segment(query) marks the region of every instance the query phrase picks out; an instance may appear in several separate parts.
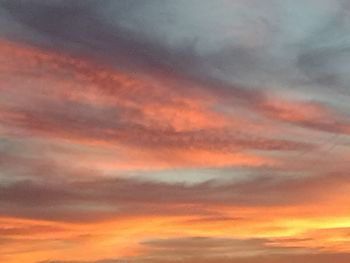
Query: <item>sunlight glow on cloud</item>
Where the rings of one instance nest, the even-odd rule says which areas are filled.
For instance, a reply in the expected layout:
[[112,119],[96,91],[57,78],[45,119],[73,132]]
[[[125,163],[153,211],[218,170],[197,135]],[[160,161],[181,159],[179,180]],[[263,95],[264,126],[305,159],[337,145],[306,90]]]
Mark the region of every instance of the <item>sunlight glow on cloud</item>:
[[0,4],[0,261],[8,263],[188,263],[192,262],[211,263],[289,263],[293,262],[324,263],[331,261],[342,263],[350,262],[350,180],[349,173],[350,167],[349,44],[349,4],[344,0],[266,1],[251,0],[215,1],[198,0],[160,1],[34,0],[2,0]]

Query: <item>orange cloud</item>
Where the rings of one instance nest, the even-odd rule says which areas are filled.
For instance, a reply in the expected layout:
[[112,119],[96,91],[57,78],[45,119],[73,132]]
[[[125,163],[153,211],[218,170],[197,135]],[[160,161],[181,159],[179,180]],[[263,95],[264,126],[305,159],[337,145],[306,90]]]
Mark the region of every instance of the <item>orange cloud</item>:
[[[2,244],[0,260],[11,263],[27,262],[34,263],[50,260],[96,261],[107,258],[129,258],[138,262],[147,262],[150,257],[169,252],[177,239],[196,247],[189,237],[203,236],[209,238],[210,243],[200,243],[199,248],[216,247],[215,242],[225,240],[231,245],[217,248],[231,255],[232,245],[240,239],[247,251],[271,253],[261,261],[276,262],[282,258],[285,263],[290,258],[320,262],[330,257],[324,253],[349,252],[348,230],[349,182],[344,172],[349,167],[344,163],[334,175],[329,167],[316,167],[312,160],[290,157],[299,152],[310,152],[313,158],[321,153],[318,141],[312,137],[301,138],[293,128],[287,129],[280,123],[286,123],[312,130],[347,134],[349,125],[346,117],[321,104],[306,102],[287,101],[283,99],[269,100],[262,94],[254,91],[205,83],[195,83],[185,79],[175,80],[170,76],[157,73],[153,76],[102,65],[90,58],[74,57],[56,52],[2,41],[0,45],[1,64],[0,91],[0,111],[1,129],[4,133],[0,147],[0,165],[8,181],[0,185],[0,240]],[[210,181],[192,184],[141,180],[127,177],[134,172],[160,170],[165,174],[175,168],[207,169],[230,169],[232,179]],[[292,249],[298,246],[303,252],[311,250],[320,256],[304,255]],[[341,155],[347,160],[348,152],[344,150],[325,163],[331,163]],[[237,169],[244,169],[247,180],[238,180]],[[235,262],[255,262],[257,258],[234,258]],[[226,262],[221,258],[215,259],[205,258],[199,262]],[[289,256],[274,256],[276,247]],[[156,257],[148,262],[167,262]],[[345,262],[347,255],[335,255]],[[266,243],[256,243],[256,239],[266,239]],[[181,261],[190,262],[188,258],[177,258]],[[188,249],[176,247],[177,252]],[[158,241],[146,242],[150,237]]]

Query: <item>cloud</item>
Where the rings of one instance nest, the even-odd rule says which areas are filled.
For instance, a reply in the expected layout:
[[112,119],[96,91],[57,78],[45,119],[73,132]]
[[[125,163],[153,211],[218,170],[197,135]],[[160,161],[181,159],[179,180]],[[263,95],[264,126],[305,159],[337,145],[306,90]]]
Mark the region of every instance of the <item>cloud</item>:
[[150,253],[156,260],[157,257],[166,259],[170,257],[179,258],[195,257],[205,251],[203,257],[211,258],[212,257],[240,257],[256,255],[263,255],[267,253],[282,253],[293,249],[297,251],[297,248],[288,248],[276,247],[269,245],[269,240],[259,239],[252,239],[244,240],[224,238],[198,237],[190,237],[186,238],[152,240],[143,242],[142,244],[149,247]]
[[[3,34],[7,38],[21,40],[28,43],[72,53],[89,54],[106,63],[139,71],[167,73],[169,75],[186,77],[203,82],[211,82],[218,85],[229,84],[231,92],[235,90],[238,95],[243,93],[248,86],[260,89],[280,89],[287,90],[292,87],[302,92],[311,88],[320,90],[320,85],[309,87],[308,82],[335,84],[344,88],[346,81],[346,73],[342,69],[346,62],[346,40],[343,36],[347,35],[346,3],[339,1],[322,0],[322,3],[311,1],[306,5],[301,2],[280,3],[270,0],[263,4],[258,1],[237,1],[233,3],[204,1],[181,1],[175,4],[170,1],[153,1],[145,3],[134,1],[103,1],[77,1],[73,4],[66,1],[53,1],[46,3],[35,1],[2,1],[2,12],[6,14],[6,23],[11,24],[19,24],[30,32],[14,28],[9,35],[7,27],[2,28]],[[312,96],[325,98],[324,91]]]
[[324,86],[342,94],[347,94],[346,89],[348,78],[346,70],[349,59],[349,42],[347,38],[349,21],[348,16],[349,5],[344,1],[338,1],[339,8],[330,19],[321,26],[306,39],[301,52],[298,57],[297,64],[300,69],[304,72],[309,79],[319,85]]
[[271,100],[261,104],[257,107],[268,117],[296,125],[304,128],[339,134],[348,134],[350,126],[348,114],[343,114],[330,106],[315,102],[309,101],[310,102],[288,101],[275,101]]
[[342,0],[276,1],[243,0],[231,1],[182,0],[176,1],[101,1],[93,0],[16,1],[0,0],[0,230],[1,237],[0,261],[11,263],[24,262],[99,262],[202,262],[271,263],[348,261],[348,198],[349,182],[348,169],[350,119],[347,93],[349,52],[348,44],[349,4]]
[[149,248],[148,252],[143,256],[118,259],[110,259],[91,261],[43,261],[39,263],[95,263],[144,262],[179,262],[183,263],[192,262],[220,262],[224,263],[228,262],[237,263],[250,263],[258,261],[266,263],[289,262],[327,262],[331,259],[337,259],[337,262],[347,262],[350,256],[346,253],[328,253],[315,250],[307,252],[301,248],[293,247],[282,247],[269,245],[269,240],[259,239],[249,239],[245,240],[233,239],[201,237],[185,237],[187,238],[167,239],[161,239],[144,242],[142,244]]
[[[40,219],[70,221],[83,220],[92,221],[121,216],[156,215],[193,215],[206,216],[211,214],[210,209],[218,206],[233,207],[278,207],[308,204],[320,204],[327,201],[327,195],[323,193],[325,185],[335,193],[347,189],[348,183],[348,177],[333,174],[328,176],[320,176],[301,178],[289,178],[259,177],[248,180],[228,182],[223,183],[211,181],[189,185],[165,183],[123,178],[117,179],[89,179],[77,181],[38,181],[28,180],[2,184],[0,188],[0,195],[2,205],[0,211],[5,216],[15,216]],[[193,207],[193,210],[183,210],[184,206]]]
[[40,263],[104,263],[139,262],[154,262],[158,263],[162,262],[167,263],[186,263],[193,262],[214,263],[214,262],[221,263],[253,263],[257,261],[264,263],[279,263],[277,262],[289,263],[296,262],[325,263],[331,260],[337,260],[337,262],[344,263],[348,262],[349,258],[349,254],[343,253],[322,253],[320,254],[315,254],[295,255],[291,254],[283,255],[273,255],[264,257],[258,256],[260,257],[235,258],[219,257],[209,258],[199,257],[181,260],[163,259],[161,261],[153,260],[141,259],[141,261],[129,259],[113,260],[92,261],[88,262],[84,261],[45,261]]
[[[100,66],[87,59],[79,59],[3,42],[3,52],[8,61],[6,79],[9,86],[2,89],[2,93],[6,99],[2,105],[1,119],[5,128],[21,134],[30,134],[49,139],[67,139],[80,144],[99,143],[125,147],[126,155],[137,150],[141,159],[150,159],[150,163],[158,166],[153,159],[163,162],[162,166],[184,167],[189,166],[211,166],[248,165],[257,166],[274,162],[263,156],[257,156],[250,150],[279,151],[302,151],[314,149],[316,145],[292,139],[270,138],[255,133],[253,121],[246,120],[237,114],[227,113],[215,108],[221,107],[220,101],[209,96],[207,92],[189,93],[173,90],[181,84],[168,82],[166,78],[160,78],[156,81],[140,76]],[[23,70],[23,80],[19,84],[13,74],[18,70]],[[234,98],[234,94],[224,93],[219,97]],[[264,129],[270,128],[263,123],[255,128]],[[30,83],[30,88],[25,83]]]

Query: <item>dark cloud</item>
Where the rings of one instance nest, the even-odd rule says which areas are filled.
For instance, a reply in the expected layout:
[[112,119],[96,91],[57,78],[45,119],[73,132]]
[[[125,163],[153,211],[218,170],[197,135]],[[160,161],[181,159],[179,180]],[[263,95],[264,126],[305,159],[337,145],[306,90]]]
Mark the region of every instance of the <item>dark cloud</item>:
[[[248,87],[237,85],[212,73],[219,70],[221,75],[240,76],[246,73],[252,75],[266,68],[265,62],[260,60],[260,50],[234,45],[225,46],[205,54],[201,54],[193,41],[184,40],[182,45],[171,46],[151,32],[134,31],[123,26],[124,12],[128,13],[132,10],[152,6],[151,2],[144,4],[123,1],[116,3],[107,1],[103,3],[96,1],[78,1],[71,4],[66,1],[57,1],[46,3],[39,1],[4,1],[1,6],[12,15],[13,19],[27,26],[40,34],[41,38],[37,38],[32,34],[32,39],[27,39],[30,43],[38,44],[42,38],[47,39],[46,43],[40,45],[78,54],[92,56],[98,61],[120,67],[130,67],[141,71],[145,70],[156,78],[159,74],[171,76],[178,81],[182,79],[184,85],[179,85],[177,89],[182,90],[181,86],[185,86],[189,90],[192,85],[187,80],[200,84],[202,89],[206,89],[209,94],[218,98],[227,106],[244,103],[245,107],[256,109],[253,107],[266,104],[264,93]],[[301,50],[297,60],[297,66],[311,78],[318,82],[328,82],[333,85],[335,80],[340,78],[337,74],[345,75],[337,69],[343,64],[347,50],[346,46],[331,45],[326,43],[326,48],[315,48],[313,44],[311,49],[306,46]],[[348,125],[335,122],[309,122],[299,123],[303,127],[331,132],[347,133]],[[109,86],[117,84],[110,79],[99,83],[104,86],[102,90],[110,90]],[[326,32],[336,30],[335,26],[326,25],[327,30],[320,30],[325,34],[332,34]],[[115,11],[114,17],[109,17],[110,12],[105,11],[109,8]],[[159,8],[166,8],[166,3]],[[113,95],[119,96],[114,91]],[[313,42],[309,39],[308,44]]]
[[341,94],[349,95],[347,92],[347,87],[348,77],[345,72],[350,60],[350,42],[348,47],[343,45],[331,47],[322,48],[311,50],[305,52],[300,55],[298,60],[298,64],[305,74],[313,81],[323,86],[334,89],[334,92],[341,92]]
[[[168,50],[154,39],[147,35],[141,32],[137,35],[122,28],[118,23],[118,14],[125,12],[137,3],[120,1],[114,2],[112,6],[110,1],[77,1],[73,3],[66,1],[58,1],[47,3],[40,1],[6,1],[1,4],[12,15],[14,19],[27,26],[35,32],[37,32],[45,39],[45,43],[40,43],[40,38],[24,39],[33,44],[41,44],[50,48],[55,48],[84,55],[90,54],[101,58],[106,62],[113,63],[119,66],[128,65],[133,67],[138,66],[139,69],[144,68],[169,68],[167,69],[185,67],[190,69],[194,55],[191,50]],[[109,17],[105,17],[100,12],[110,6],[114,9],[116,18],[114,23],[110,23]]]
[[115,263],[128,262],[132,263],[145,262],[160,262],[173,263],[177,262],[186,263],[192,262],[219,263],[251,263],[256,262],[271,263],[284,262],[282,263],[303,262],[318,263],[320,262],[325,263],[335,259],[339,262],[344,263],[350,258],[350,255],[346,253],[329,253],[318,251],[317,249],[309,250],[296,247],[283,247],[283,245],[272,245],[268,239],[239,239],[221,238],[199,237],[183,237],[185,238],[163,239],[157,239],[143,242],[142,245],[148,248],[146,255],[141,255],[137,257],[133,257],[120,259],[109,259],[93,261],[44,261],[39,263]]
[[[21,181],[1,185],[0,189],[1,205],[0,212],[4,215],[67,221],[84,220],[99,220],[113,216],[162,214],[167,215],[192,215],[213,216],[207,208],[215,205],[260,207],[271,206],[278,206],[319,202],[326,196],[321,192],[326,184],[332,190],[348,184],[348,176],[332,175],[322,177],[308,177],[304,178],[294,177],[290,178],[258,177],[243,181],[222,183],[213,181],[190,185],[162,183],[133,179],[97,179],[86,181],[55,182]],[[183,206],[192,207],[191,209],[183,209]]]
[[229,257],[214,257],[209,258],[201,257],[194,257],[186,259],[161,259],[161,260],[145,258],[137,259],[106,260],[96,261],[45,261],[39,263],[125,263],[123,262],[132,263],[144,262],[149,263],[189,263],[193,262],[212,263],[254,263],[258,262],[263,263],[292,263],[296,262],[319,263],[327,263],[335,260],[340,263],[347,263],[350,259],[350,255],[346,253],[311,253],[309,254],[303,254],[299,255],[291,254],[278,255],[260,256],[243,257],[239,258]]
[[300,43],[301,49],[297,59],[297,67],[308,77],[310,81],[316,83],[318,86],[330,88],[335,93],[339,93],[342,95],[349,95],[348,91],[348,67],[350,59],[350,43],[346,37],[349,32],[348,28],[349,23],[348,14],[349,6],[346,1],[337,1],[340,7],[329,19],[318,27],[314,32],[310,32],[309,36],[304,41]]
[[[148,73],[155,77],[160,74],[176,79],[176,81],[185,80],[195,81],[213,95],[222,99],[229,95],[231,100],[240,101],[244,103],[253,103],[262,99],[263,94],[253,89],[241,87],[214,76],[213,71],[221,71],[231,74],[239,75],[253,67],[254,62],[257,58],[249,48],[231,46],[209,54],[200,54],[196,47],[196,41],[192,39],[183,41],[182,45],[172,46],[160,37],[150,32],[135,31],[129,30],[123,25],[123,20],[119,17],[121,13],[129,13],[135,6],[139,8],[141,4],[136,2],[112,1],[77,1],[72,4],[67,1],[61,1],[46,3],[35,1],[6,1],[2,3],[3,8],[11,14],[14,20],[33,30],[32,34],[22,41],[47,48],[64,51],[71,54],[91,57],[99,63],[112,65],[118,68],[125,68],[129,70]],[[113,17],[109,17],[104,14],[106,9],[113,9]],[[17,39],[24,36],[23,32],[13,32]],[[190,90],[192,85],[184,84],[186,90]],[[160,3],[159,9],[166,8],[166,4]],[[152,1],[144,5],[153,6]]]
[[[238,37],[231,42],[219,40],[204,53],[199,44],[212,42],[210,36],[201,36],[202,31],[191,38],[186,37],[191,30],[195,32],[196,26],[187,16],[186,9],[193,8],[196,2],[188,3],[178,3],[180,12],[172,9],[171,1],[150,1],[143,3],[136,1],[74,1],[55,1],[45,2],[32,0],[30,1],[1,1],[2,9],[16,22],[31,30],[31,34],[26,34],[22,31],[13,30],[11,37],[33,44],[82,55],[88,54],[101,62],[140,71],[164,73],[177,77],[194,79],[198,82],[207,83],[211,90],[220,90],[219,86],[228,86],[228,91],[236,97],[244,96],[248,103],[253,102],[263,95],[255,90],[249,93],[249,84],[240,86],[235,83],[251,83],[253,87],[267,88],[274,79],[282,85],[299,85],[305,79],[295,74],[299,68],[311,81],[328,86],[339,85],[344,88],[347,82],[346,66],[348,54],[346,40],[333,43],[334,38],[342,39],[347,27],[346,13],[343,8],[318,23],[315,30],[311,30],[306,26],[304,38],[295,40],[292,33],[290,39],[282,34],[291,30],[287,24],[277,24],[285,21],[281,16],[286,9],[270,0],[265,4],[271,8],[267,13],[262,12],[261,17],[252,17],[252,25],[246,21],[246,31],[252,30],[250,26],[257,26],[255,35],[264,34],[263,39],[270,37],[278,43],[280,37],[286,38],[281,47],[272,42],[271,49],[277,49],[275,55],[267,44],[256,47],[248,47],[255,39],[240,44],[239,21],[232,20],[232,30],[237,30]],[[190,24],[181,39],[183,28],[177,27],[174,33],[172,26],[164,27],[170,31],[163,34],[162,22],[168,25],[172,19],[176,19],[176,27],[181,19]],[[170,43],[169,36],[178,34],[175,44]],[[291,13],[291,19],[295,19],[298,14]],[[335,1],[334,6],[340,5],[342,1]],[[148,20],[152,15],[160,19]],[[295,45],[299,48],[291,49],[289,45]],[[220,29],[216,23],[214,29]],[[282,50],[285,56],[278,54]],[[240,3],[236,4],[245,10]],[[247,3],[245,8],[251,6]],[[227,34],[232,32],[222,32]]]
[[164,259],[171,256],[175,258],[179,258],[194,257],[204,252],[206,257],[210,258],[213,257],[224,257],[235,256],[237,257],[255,254],[264,254],[268,251],[270,253],[274,251],[274,253],[282,252],[286,250],[280,247],[275,247],[269,244],[269,240],[259,239],[250,239],[244,240],[225,238],[197,237],[189,237],[185,238],[163,239],[145,241],[140,243],[149,248],[150,252],[149,252],[155,259],[158,257]]
[[55,232],[63,231],[64,229],[65,228],[55,226],[41,225],[31,225],[33,226],[11,227],[2,227],[0,228],[0,232],[1,236],[6,237],[26,236],[31,235],[40,235],[40,233]]

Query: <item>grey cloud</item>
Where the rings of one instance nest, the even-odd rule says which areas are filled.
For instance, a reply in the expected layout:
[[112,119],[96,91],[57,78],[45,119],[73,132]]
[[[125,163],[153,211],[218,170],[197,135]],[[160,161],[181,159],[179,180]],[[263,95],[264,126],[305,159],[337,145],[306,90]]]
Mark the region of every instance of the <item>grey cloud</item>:
[[318,85],[326,87],[341,95],[349,95],[348,88],[349,77],[347,73],[349,69],[350,55],[350,42],[348,38],[350,21],[348,17],[349,5],[346,1],[338,1],[339,7],[340,7],[326,23],[320,25],[320,27],[309,35],[301,44],[300,54],[298,56],[297,65],[301,70],[310,80]]
[[[329,100],[340,95],[334,94],[329,98],[320,88],[324,86],[338,86],[346,93],[348,55],[346,35],[347,22],[344,13],[344,3],[340,1],[310,1],[301,13],[294,11],[304,3],[297,1],[289,1],[283,4],[277,1],[267,1],[262,4],[258,1],[237,1],[231,4],[225,1],[214,3],[210,1],[180,1],[175,4],[171,1],[73,1],[54,1],[46,2],[34,0],[30,1],[2,1],[2,11],[8,17],[12,16],[13,24],[20,23],[34,32],[27,36],[21,31],[13,29],[12,38],[45,47],[57,49],[77,54],[87,54],[102,62],[139,71],[145,71],[152,75],[166,73],[176,78],[191,79],[202,84],[216,95],[230,93],[232,98],[240,98],[250,104],[263,99],[262,89],[291,89],[299,91],[319,89],[319,93],[312,92],[312,97]],[[305,23],[291,28],[290,23],[302,23],[305,19]],[[264,40],[261,45],[257,44],[260,38]],[[319,2],[318,9],[313,8]],[[225,34],[232,35],[231,39]],[[242,16],[239,12],[247,15]]]
[[[93,56],[99,62],[111,64],[120,68],[128,68],[132,70],[145,71],[152,75],[165,73],[176,78],[190,79],[200,83],[215,95],[217,90],[230,93],[236,98],[240,98],[250,104],[263,95],[256,91],[252,92],[238,85],[240,77],[248,74],[249,79],[261,70],[270,67],[261,65],[260,51],[232,43],[225,44],[224,38],[220,43],[220,49],[217,44],[205,52],[198,47],[198,41],[189,34],[186,29],[174,28],[161,34],[157,30],[162,31],[162,21],[152,20],[148,21],[148,17],[153,15],[158,17],[168,10],[171,14],[175,12],[177,21],[184,19],[188,25],[183,27],[195,32],[196,24],[185,10],[195,7],[198,1],[178,3],[178,8],[170,9],[174,6],[171,1],[162,2],[150,1],[142,4],[137,2],[93,1],[77,1],[73,3],[66,1],[61,1],[46,3],[39,1],[4,1],[2,5],[4,10],[12,15],[14,22],[22,24],[36,32],[31,34],[26,38],[22,31],[13,33],[13,40],[24,38],[22,41],[48,48],[53,48],[76,54]],[[201,44],[207,43],[211,33],[216,30],[220,29],[220,24],[216,24],[210,32],[205,26],[201,26]],[[210,12],[210,8],[219,8],[218,14],[214,13],[213,22],[220,12],[227,14],[229,8],[223,8],[227,3],[223,1],[222,5],[217,4],[212,7],[209,1],[199,5],[206,7]],[[177,36],[175,45],[166,40],[177,32],[184,29],[189,37]],[[205,19],[201,14],[197,14],[199,21]],[[234,81],[226,77],[226,75],[234,77]],[[141,19],[135,19],[141,13]],[[270,63],[265,60],[263,64]],[[167,25],[171,24],[168,20]]]
[[143,255],[133,257],[117,259],[109,259],[93,261],[60,261],[50,260],[39,263],[116,263],[127,262],[131,263],[146,262],[187,263],[194,262],[215,263],[252,263],[256,262],[271,263],[290,263],[294,262],[325,263],[335,259],[338,262],[345,263],[350,257],[349,253],[329,253],[320,251],[316,249],[305,249],[298,247],[283,247],[283,245],[272,245],[273,241],[268,239],[245,239],[223,238],[197,237],[179,237],[181,238],[156,239],[142,242],[141,244],[145,247],[147,252]]
[[[263,176],[237,181],[224,183],[213,181],[189,185],[179,183],[175,184],[147,181],[143,180],[122,178],[116,179],[93,179],[82,181],[57,182],[49,181],[19,181],[0,185],[1,214],[6,215],[67,221],[84,220],[88,221],[101,220],[114,216],[153,214],[184,215],[197,215],[206,217],[219,216],[208,211],[208,205],[247,206],[259,207],[266,206],[276,206],[317,202],[326,196],[323,191],[325,185],[335,191],[340,191],[340,186],[348,184],[349,180],[348,176],[331,175],[300,178],[279,178]],[[183,209],[180,205],[185,205],[192,209]]]
[[[108,17],[104,17],[101,11],[109,7],[112,1],[75,1],[72,5],[72,1],[61,1],[48,3],[40,1],[5,1],[2,6],[13,16],[14,20],[19,22],[31,28],[36,32],[40,34],[40,38],[33,36],[23,40],[30,43],[42,45],[51,48],[55,48],[66,51],[79,53],[84,55],[91,54],[97,57],[102,57],[105,62],[114,63],[118,66],[128,65],[132,67],[138,66],[138,69],[144,68],[166,68],[170,70],[173,68],[185,66],[189,69],[195,56],[193,52],[186,47],[182,50],[169,50],[151,36],[141,32],[137,35],[122,28],[118,23],[118,19],[113,23],[109,23]],[[112,2],[113,17],[119,18],[121,12],[126,12],[133,3],[123,2]],[[45,39],[44,43],[40,40]]]
[[285,251],[286,249],[269,245],[269,240],[263,239],[249,239],[245,240],[225,238],[197,237],[188,237],[184,238],[150,240],[142,242],[141,244],[149,248],[150,252],[154,258],[163,257],[165,258],[171,256],[177,258],[192,257],[205,253],[205,257],[220,257],[237,256],[235,257],[257,254],[265,254],[267,251],[276,253]]
[[308,263],[328,263],[334,261],[341,263],[348,263],[350,259],[350,255],[347,253],[311,253],[299,254],[288,253],[281,255],[273,255],[265,256],[237,257],[207,257],[209,258],[199,256],[182,259],[175,259],[169,258],[160,260],[151,258],[143,257],[135,258],[119,259],[109,259],[97,261],[45,261],[39,263],[142,263],[191,263],[195,262],[208,263],[257,263],[255,262],[264,263],[293,263],[297,262]]

